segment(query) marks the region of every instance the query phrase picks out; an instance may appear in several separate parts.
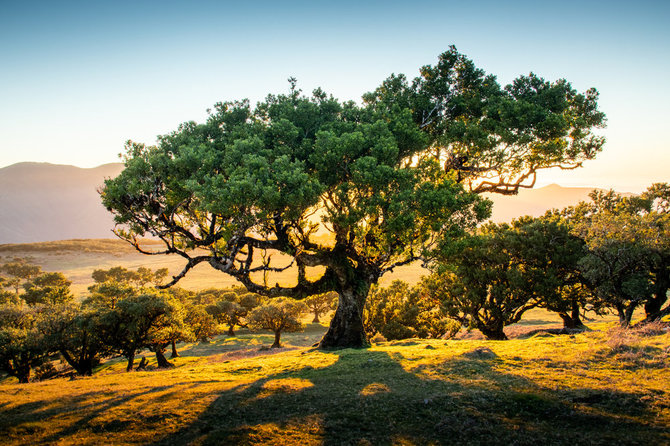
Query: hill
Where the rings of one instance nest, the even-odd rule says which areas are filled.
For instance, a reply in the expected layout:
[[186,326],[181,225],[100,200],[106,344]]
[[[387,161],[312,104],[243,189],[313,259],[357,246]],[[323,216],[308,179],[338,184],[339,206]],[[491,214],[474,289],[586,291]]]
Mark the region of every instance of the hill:
[[494,202],[491,220],[495,222],[508,222],[520,216],[527,215],[537,217],[544,214],[548,210],[555,208],[559,209],[576,204],[581,201],[589,200],[589,193],[594,189],[587,187],[563,187],[556,184],[546,186],[535,189],[520,189],[518,195],[512,196],[507,196],[495,194],[486,194],[485,196]]
[[[73,166],[42,163],[19,163],[0,169],[0,243],[27,243],[71,239],[112,238],[113,219],[100,203],[100,198],[96,190],[106,178],[115,177],[124,168],[121,163],[106,164],[95,168],[86,169]],[[487,195],[494,203],[492,221],[503,222],[522,215],[537,216],[552,208],[561,208],[587,199],[591,188],[563,187],[553,184],[542,188],[521,190],[517,196]]]
[[121,163],[106,164],[95,168],[85,169],[72,166],[43,163],[19,163],[0,169],[0,243],[24,243],[77,238],[109,238],[113,237],[110,231],[113,226],[112,217],[101,204],[96,189],[103,184],[105,178],[114,177],[124,168]]

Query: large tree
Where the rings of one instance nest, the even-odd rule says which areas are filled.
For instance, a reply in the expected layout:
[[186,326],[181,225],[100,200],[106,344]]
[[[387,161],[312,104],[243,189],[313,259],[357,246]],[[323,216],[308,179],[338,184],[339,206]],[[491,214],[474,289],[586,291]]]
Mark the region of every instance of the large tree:
[[[128,142],[124,172],[107,182],[101,192],[105,206],[116,215],[117,234],[147,255],[176,254],[185,258],[185,268],[166,285],[174,285],[194,267],[203,262],[238,279],[249,291],[271,297],[288,296],[299,298],[335,290],[340,300],[328,331],[319,344],[323,348],[367,345],[361,314],[371,286],[393,268],[418,260],[427,260],[438,245],[472,227],[488,215],[490,204],[476,194],[485,191],[512,193],[540,168],[556,166],[573,168],[599,151],[603,141],[590,132],[605,119],[597,110],[595,90],[579,95],[565,80],[550,84],[533,75],[522,77],[504,89],[453,48],[441,56],[436,67],[425,67],[410,86],[402,76],[391,77],[359,106],[352,102],[340,103],[317,88],[309,98],[297,91],[293,78],[289,95],[272,95],[252,109],[247,101],[218,103],[204,124],[184,123],[176,132],[160,137],[157,147]],[[151,252],[140,244],[140,237],[147,235],[163,240],[166,249]],[[271,273],[294,271],[294,281],[278,283]]]

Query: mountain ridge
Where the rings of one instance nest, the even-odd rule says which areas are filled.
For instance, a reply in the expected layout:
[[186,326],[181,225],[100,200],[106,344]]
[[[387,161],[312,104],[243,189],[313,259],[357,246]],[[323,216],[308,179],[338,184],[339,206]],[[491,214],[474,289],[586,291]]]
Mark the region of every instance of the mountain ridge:
[[[23,162],[0,168],[0,244],[41,242],[72,239],[113,238],[112,229],[114,225],[112,215],[102,206],[97,189],[104,183],[104,179],[114,177],[122,171],[124,163],[109,163],[90,168],[83,168],[70,165],[35,162]],[[588,199],[588,194],[595,188],[583,187],[564,187],[554,183],[539,188],[520,190],[518,195],[508,196],[484,194],[494,202],[491,220],[495,222],[504,222],[523,215],[539,216],[551,208],[562,208]]]

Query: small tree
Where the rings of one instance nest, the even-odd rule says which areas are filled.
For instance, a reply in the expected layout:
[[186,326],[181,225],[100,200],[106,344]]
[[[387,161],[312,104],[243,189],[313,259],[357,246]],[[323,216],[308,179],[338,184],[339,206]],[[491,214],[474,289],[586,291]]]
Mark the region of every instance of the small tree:
[[193,334],[196,341],[203,343],[208,343],[210,339],[217,334],[217,328],[216,323],[212,315],[208,313],[205,306],[201,305],[188,305],[187,312],[185,318],[185,322]]
[[214,305],[208,305],[206,308],[207,312],[215,319],[217,323],[229,325],[228,326],[227,336],[235,336],[234,327],[243,324],[242,320],[249,312],[237,302],[228,300],[218,302]]
[[274,342],[270,348],[281,348],[280,337],[282,332],[294,332],[301,331],[304,327],[299,318],[308,310],[304,303],[288,298],[278,298],[266,304],[252,310],[247,319],[249,326],[258,329],[263,329],[270,330],[275,334]]
[[670,306],[662,307],[667,300],[670,287],[670,185],[663,183],[651,185],[641,196],[625,197],[612,191],[606,192],[595,191],[590,195],[592,202],[583,202],[574,207],[566,209],[564,213],[572,221],[574,233],[585,241],[589,254],[582,259],[581,266],[584,274],[593,284],[603,305],[615,309],[623,326],[629,325],[635,309],[644,305],[648,321],[659,319],[670,312]]
[[581,314],[587,305],[595,311],[599,308],[589,281],[584,277],[580,268],[580,262],[587,253],[587,249],[583,240],[571,233],[570,223],[555,212],[550,212],[541,218],[523,217],[513,221],[505,233],[509,255],[535,290],[536,297],[540,300],[539,306],[558,313],[567,329],[582,328]]
[[152,347],[154,343],[152,337],[156,331],[170,325],[169,314],[171,310],[170,304],[164,296],[155,294],[143,294],[138,296],[132,296],[119,301],[115,309],[107,311],[101,315],[100,320],[101,335],[108,346],[128,359],[126,371],[132,371],[135,357],[138,351],[144,348]]
[[446,318],[439,308],[439,302],[426,292],[423,282],[411,288],[406,282],[396,280],[388,288],[373,288],[365,308],[365,327],[368,337],[378,333],[388,340],[393,340],[417,337],[423,338],[452,337],[461,325]]
[[540,304],[540,295],[536,284],[537,272],[532,270],[528,271],[523,263],[512,251],[513,240],[509,226],[505,224],[501,225],[489,224],[482,228],[478,234],[467,237],[460,245],[445,255],[445,261],[440,272],[434,275],[429,292],[431,296],[441,301],[443,310],[447,316],[466,326],[480,330],[487,339],[500,340],[508,339],[503,330],[504,326],[520,321],[524,312]]
[[37,327],[42,316],[42,308],[21,308],[17,306],[6,305],[0,307],[0,369],[19,380],[19,383],[29,383],[32,369],[44,363],[51,352],[43,334]]
[[319,317],[323,314],[336,308],[338,296],[336,292],[327,292],[313,295],[305,299],[304,301],[308,308],[314,315],[312,323],[320,323]]
[[12,261],[4,263],[0,268],[0,271],[12,277],[5,279],[4,286],[9,286],[13,287],[18,297],[21,283],[29,281],[41,273],[41,267],[30,263],[32,259],[26,258],[22,258],[16,257]]
[[104,281],[106,282],[97,283],[88,287],[89,292],[92,294],[84,301],[85,305],[114,309],[118,301],[137,294],[137,290],[133,287],[125,283],[114,281]]
[[74,298],[70,290],[71,281],[66,278],[62,273],[56,272],[52,272],[39,275],[23,285],[25,292],[22,296],[25,301],[30,305],[44,304],[45,305],[60,305],[72,301]]
[[101,359],[111,352],[110,347],[105,343],[101,334],[100,314],[98,309],[92,308],[80,308],[74,305],[61,305],[48,308],[40,323],[40,331],[46,336],[46,340],[51,350],[59,352],[63,358],[79,375],[86,376],[92,375],[94,367],[100,363]]

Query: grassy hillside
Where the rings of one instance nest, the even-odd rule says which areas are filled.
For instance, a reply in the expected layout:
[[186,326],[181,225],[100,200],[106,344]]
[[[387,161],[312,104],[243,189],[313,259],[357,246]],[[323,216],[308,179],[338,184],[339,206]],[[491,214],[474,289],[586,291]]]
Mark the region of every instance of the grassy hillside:
[[208,345],[181,345],[182,357],[175,359],[176,369],[125,373],[121,361],[105,363],[93,378],[61,379],[21,385],[8,380],[0,385],[0,436],[5,444],[361,444],[634,444],[657,445],[670,443],[670,395],[668,391],[670,334],[659,329],[623,334],[600,323],[593,331],[571,336],[539,335],[507,341],[433,340],[386,342],[365,350],[317,351],[308,347],[325,329],[315,323],[306,332],[285,336],[288,348],[278,351],[259,351],[259,345],[271,342],[270,337],[243,333],[233,338],[220,337]]

